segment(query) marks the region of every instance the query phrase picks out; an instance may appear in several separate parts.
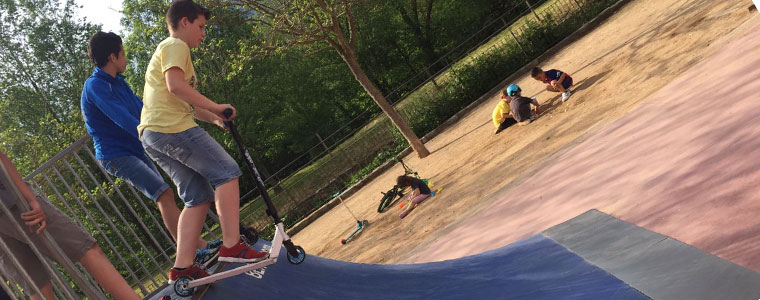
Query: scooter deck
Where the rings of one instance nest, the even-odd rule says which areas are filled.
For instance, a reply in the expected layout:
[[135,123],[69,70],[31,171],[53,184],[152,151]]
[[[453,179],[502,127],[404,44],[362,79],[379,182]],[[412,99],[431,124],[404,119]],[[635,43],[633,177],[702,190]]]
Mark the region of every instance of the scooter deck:
[[341,241],[342,245],[347,243],[352,239],[360,234],[369,224],[370,223],[366,220],[362,220],[361,222],[357,222],[361,224],[361,225],[357,227],[357,229],[353,231],[350,235]]
[[[206,285],[199,287],[193,295],[192,298],[194,300],[199,300],[203,298],[201,297],[204,297],[208,290],[211,286],[211,284],[206,284]],[[226,262],[218,262],[215,266],[213,270],[213,274],[217,274],[218,273],[225,268],[228,263]]]

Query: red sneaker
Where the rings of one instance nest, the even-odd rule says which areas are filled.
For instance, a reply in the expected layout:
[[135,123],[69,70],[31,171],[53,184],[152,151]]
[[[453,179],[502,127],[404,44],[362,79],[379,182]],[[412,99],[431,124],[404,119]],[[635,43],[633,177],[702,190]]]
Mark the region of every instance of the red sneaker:
[[194,280],[202,278],[209,276],[209,274],[204,270],[194,263],[193,265],[183,270],[178,270],[175,268],[171,268],[169,272],[169,284],[173,284],[177,279],[183,276],[191,277]]
[[247,244],[241,241],[230,249],[222,245],[219,251],[219,256],[218,261],[224,262],[245,263],[251,263],[260,261],[267,258],[270,254],[267,252],[263,252],[257,251],[253,249]]

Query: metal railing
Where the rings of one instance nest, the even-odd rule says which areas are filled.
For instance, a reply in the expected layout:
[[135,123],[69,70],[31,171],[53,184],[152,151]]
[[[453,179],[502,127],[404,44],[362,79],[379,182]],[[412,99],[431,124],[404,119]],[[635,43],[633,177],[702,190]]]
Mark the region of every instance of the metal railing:
[[[63,212],[75,223],[90,232],[109,259],[133,288],[141,294],[145,296],[165,285],[168,279],[166,271],[173,263],[176,250],[176,245],[164,226],[156,206],[154,202],[136,191],[133,187],[120,179],[116,180],[108,174],[98,162],[91,149],[91,140],[89,136],[85,136],[45,163],[24,178],[33,188],[35,192]],[[209,239],[217,239],[217,234],[204,223],[204,235]],[[78,294],[88,289],[85,282],[77,282]],[[69,278],[59,273],[55,276],[59,282],[68,282]],[[210,212],[208,221],[217,221],[217,216]],[[63,297],[68,300],[79,297]],[[90,298],[95,299],[88,293],[84,293]],[[65,288],[57,287],[64,292]]]

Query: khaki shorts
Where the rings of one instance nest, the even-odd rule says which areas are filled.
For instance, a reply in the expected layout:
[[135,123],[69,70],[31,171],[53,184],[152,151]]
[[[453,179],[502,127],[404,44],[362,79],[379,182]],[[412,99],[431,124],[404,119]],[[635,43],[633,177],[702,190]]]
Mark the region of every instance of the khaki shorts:
[[[49,233],[70,260],[74,262],[80,261],[88,250],[95,245],[95,239],[86,231],[72,221],[64,214],[41,198],[37,197],[46,215],[47,226],[45,230]],[[16,231],[10,219],[0,209],[0,237],[8,246],[13,254],[33,280],[35,286],[42,287],[51,280],[47,270],[20,233]],[[24,279],[23,273],[16,268],[8,254],[0,250],[0,270],[5,278],[19,283],[24,289],[29,291],[31,287]],[[42,241],[43,236],[32,233],[30,237],[33,243],[42,254],[48,257],[52,257],[51,252],[45,247]],[[13,205],[11,212],[15,221],[22,225],[23,229],[28,233],[29,227],[24,224],[20,218],[21,211]]]

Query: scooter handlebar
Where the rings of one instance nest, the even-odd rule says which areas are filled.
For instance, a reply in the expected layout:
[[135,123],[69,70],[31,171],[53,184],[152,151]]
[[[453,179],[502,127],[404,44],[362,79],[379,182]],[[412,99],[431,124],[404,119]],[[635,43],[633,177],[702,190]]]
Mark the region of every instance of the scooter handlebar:
[[[223,111],[223,115],[227,118],[228,118],[233,114],[233,110],[231,108],[227,108]],[[224,125],[229,128],[232,124],[232,123],[231,119],[230,121],[223,121]]]

